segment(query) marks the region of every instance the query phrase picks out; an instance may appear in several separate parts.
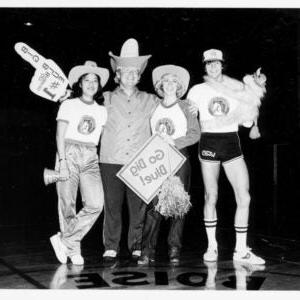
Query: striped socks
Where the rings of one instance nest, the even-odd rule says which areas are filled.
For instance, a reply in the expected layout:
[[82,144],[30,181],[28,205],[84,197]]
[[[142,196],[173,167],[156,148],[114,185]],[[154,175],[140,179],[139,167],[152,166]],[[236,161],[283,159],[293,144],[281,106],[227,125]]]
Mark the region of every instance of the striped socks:
[[247,235],[248,225],[244,226],[239,226],[235,225],[236,239],[236,243],[235,250],[239,252],[242,251],[240,252],[246,251],[247,247]]
[[204,222],[207,235],[208,241],[208,248],[217,249],[216,233],[217,219],[211,220],[205,219]]

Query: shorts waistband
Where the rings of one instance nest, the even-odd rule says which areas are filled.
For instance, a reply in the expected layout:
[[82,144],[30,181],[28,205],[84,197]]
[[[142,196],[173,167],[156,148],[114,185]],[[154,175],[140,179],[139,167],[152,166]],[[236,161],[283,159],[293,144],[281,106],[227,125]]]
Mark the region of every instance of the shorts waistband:
[[236,131],[232,132],[202,132],[201,135],[212,136],[234,136],[238,135],[238,132]]

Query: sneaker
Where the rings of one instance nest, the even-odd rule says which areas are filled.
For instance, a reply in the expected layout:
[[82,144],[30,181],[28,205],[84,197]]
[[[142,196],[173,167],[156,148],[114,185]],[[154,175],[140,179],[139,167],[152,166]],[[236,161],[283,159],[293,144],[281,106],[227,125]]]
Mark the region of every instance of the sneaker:
[[203,260],[209,262],[213,262],[217,261],[218,257],[218,252],[217,248],[208,248],[206,252],[205,252],[203,256]]
[[169,258],[171,263],[179,263],[180,259],[179,260],[180,253],[179,249],[175,247],[174,247],[170,249],[169,254]]
[[50,237],[50,241],[53,248],[56,256],[60,263],[65,264],[67,263],[67,249],[66,247],[62,242],[60,237],[60,233],[57,233],[57,234]]
[[141,250],[135,250],[132,252],[132,256],[135,257],[140,257],[141,255]]
[[70,257],[71,262],[75,265],[82,265],[84,264],[84,260],[82,256],[80,254],[76,254],[71,256]]
[[114,250],[106,250],[103,255],[103,257],[116,258],[117,254],[118,253]]
[[247,248],[246,251],[235,251],[233,257],[233,261],[240,262],[244,262],[250,264],[259,265],[263,265],[265,264],[265,260],[259,257],[252,252],[251,253],[251,248]]
[[141,255],[137,262],[138,265],[149,265],[150,263],[155,261],[154,257],[153,256],[149,256],[145,254],[144,254],[142,255]]

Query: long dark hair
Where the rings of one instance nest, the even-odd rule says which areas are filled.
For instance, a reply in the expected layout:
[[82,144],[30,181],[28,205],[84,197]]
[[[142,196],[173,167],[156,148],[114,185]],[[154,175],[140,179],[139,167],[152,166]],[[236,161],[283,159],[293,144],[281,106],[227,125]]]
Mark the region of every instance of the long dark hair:
[[[73,84],[72,89],[72,93],[71,97],[74,98],[81,97],[82,95],[82,89],[80,85],[81,84],[83,79],[88,73],[85,73],[79,77],[78,81]],[[93,97],[94,100],[100,105],[104,105],[104,100],[100,78],[97,74],[95,74],[97,78],[98,82],[98,89],[96,93]]]

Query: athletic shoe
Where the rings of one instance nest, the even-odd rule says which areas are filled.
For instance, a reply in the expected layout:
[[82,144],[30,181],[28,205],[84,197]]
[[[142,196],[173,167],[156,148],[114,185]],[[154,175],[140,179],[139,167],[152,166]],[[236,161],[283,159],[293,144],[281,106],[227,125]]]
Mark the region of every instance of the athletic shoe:
[[71,256],[70,257],[71,262],[75,265],[82,265],[84,264],[84,260],[82,256],[80,254],[76,254]]
[[103,257],[108,257],[115,258],[117,256],[117,252],[114,250],[106,250],[103,255]]
[[169,258],[171,263],[179,263],[180,259],[180,250],[176,247],[172,247],[169,252]]
[[263,265],[265,264],[265,260],[259,257],[252,252],[251,253],[251,248],[246,248],[246,250],[244,251],[235,251],[233,257],[233,261],[240,262],[257,265]]
[[209,262],[213,262],[217,261],[218,257],[218,252],[217,248],[211,248],[209,247],[206,252],[205,252],[203,256],[203,260]]
[[132,256],[135,258],[137,258],[141,256],[141,250],[135,250],[132,252]]
[[66,246],[62,243],[60,236],[60,233],[57,233],[57,234],[50,237],[50,241],[55,252],[55,254],[60,263],[65,264],[67,263],[67,250]]
[[154,256],[151,256],[144,254],[138,259],[137,264],[140,265],[149,265],[151,263],[155,262]]

